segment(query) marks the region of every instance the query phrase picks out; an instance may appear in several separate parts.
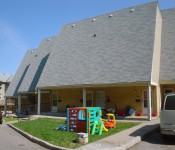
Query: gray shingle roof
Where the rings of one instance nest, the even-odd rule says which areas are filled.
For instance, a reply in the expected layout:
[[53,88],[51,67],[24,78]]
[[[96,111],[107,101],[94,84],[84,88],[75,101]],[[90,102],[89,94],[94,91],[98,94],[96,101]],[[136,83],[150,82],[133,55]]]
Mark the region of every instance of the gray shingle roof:
[[13,75],[11,74],[0,74],[0,82],[7,83],[11,82],[13,78]]
[[17,71],[13,78],[13,79],[8,88],[6,92],[6,96],[17,96],[17,93],[21,84],[22,83],[25,76],[27,72],[29,67],[30,67],[30,62],[32,61],[31,57],[32,59],[33,53],[31,52],[35,51],[34,48],[33,50],[27,51]]
[[112,12],[113,17],[109,17],[111,13],[87,19],[77,22],[65,25],[62,30],[60,36],[55,37],[57,42],[53,45],[53,50],[50,55],[42,74],[37,85],[38,87],[59,86],[89,84],[99,84],[120,83],[127,82],[150,81],[151,77],[152,58],[155,32],[155,20],[156,16],[157,2],[147,4],[134,7],[119,11]]
[[161,55],[160,72],[160,80],[175,80],[175,8],[171,9],[161,11],[162,16],[163,20],[162,35]]
[[34,92],[39,79],[42,73],[44,67],[46,63],[52,48],[53,43],[54,39],[54,37],[51,38],[43,39],[39,47],[35,52],[34,50],[32,61],[31,60],[30,66],[27,72],[19,89],[19,92]]

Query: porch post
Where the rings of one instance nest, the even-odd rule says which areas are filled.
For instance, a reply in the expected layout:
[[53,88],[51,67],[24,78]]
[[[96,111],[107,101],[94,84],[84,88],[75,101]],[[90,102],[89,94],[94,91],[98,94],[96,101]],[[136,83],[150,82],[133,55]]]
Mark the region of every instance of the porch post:
[[37,114],[40,115],[40,108],[41,96],[41,91],[42,90],[38,89],[38,103]]
[[21,114],[21,95],[19,93],[18,98],[18,113]]
[[83,107],[86,107],[86,90],[87,89],[83,88]]
[[157,110],[157,115],[159,116],[160,115],[161,105],[162,102],[161,97],[161,92],[160,85],[158,85],[157,87],[156,85],[156,90],[157,98],[156,96],[157,102],[156,101],[157,104],[157,108],[156,106]]
[[148,97],[147,103],[148,107],[147,105],[148,111],[148,119],[150,122],[152,118],[151,117],[152,112],[151,111],[151,100],[152,102],[151,97],[151,85],[148,85],[147,92],[147,99]]
[[4,114],[6,117],[7,111],[7,98],[5,98],[5,102],[4,109]]

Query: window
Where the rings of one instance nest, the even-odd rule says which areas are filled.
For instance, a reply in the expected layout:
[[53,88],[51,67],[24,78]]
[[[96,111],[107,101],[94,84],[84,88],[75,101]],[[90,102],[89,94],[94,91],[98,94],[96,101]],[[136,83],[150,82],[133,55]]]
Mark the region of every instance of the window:
[[169,96],[166,98],[165,105],[165,110],[175,110],[175,95],[171,96]]

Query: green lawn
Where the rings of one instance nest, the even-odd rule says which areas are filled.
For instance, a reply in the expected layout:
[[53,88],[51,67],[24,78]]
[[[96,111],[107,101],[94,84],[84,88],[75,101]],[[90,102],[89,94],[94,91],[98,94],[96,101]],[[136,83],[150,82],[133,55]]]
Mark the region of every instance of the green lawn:
[[16,121],[19,119],[17,118],[13,118],[3,117],[3,119],[5,122]]
[[[54,119],[42,118],[44,119],[39,119],[30,121],[15,123],[13,125],[30,134],[41,139],[58,146],[69,148],[76,148],[82,145],[74,142],[72,142],[76,139],[77,135],[75,132],[59,131],[55,129],[60,125],[66,125],[65,122],[65,120],[58,119]],[[103,132],[101,136],[96,134],[97,135],[89,135],[89,143],[103,138],[113,134],[127,129],[139,124],[140,123],[127,123],[117,122],[117,127],[113,129],[111,129],[107,132]]]

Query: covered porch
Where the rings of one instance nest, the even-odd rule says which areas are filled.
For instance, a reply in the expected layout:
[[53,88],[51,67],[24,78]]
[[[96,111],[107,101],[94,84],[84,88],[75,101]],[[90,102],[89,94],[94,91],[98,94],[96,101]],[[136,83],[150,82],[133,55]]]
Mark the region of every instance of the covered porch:
[[[139,113],[141,117],[142,116],[147,116],[147,119],[150,120],[152,119],[152,116],[159,116],[160,110],[160,100],[158,95],[160,90],[159,86],[153,86],[146,83],[138,84],[139,83],[135,84],[112,85],[98,86],[84,86],[83,88],[79,86],[80,87],[73,87],[59,88],[61,87],[47,89],[43,89],[39,88],[36,95],[37,97],[37,113],[38,115],[43,114],[46,109],[45,108],[44,110],[42,105],[45,100],[48,103],[47,108],[48,112],[56,113],[59,112],[66,112],[66,108],[69,107],[100,107],[103,109],[115,108],[120,109],[124,109],[129,106],[130,107],[134,109],[137,114]],[[48,91],[49,91],[48,95],[47,100],[46,99],[42,92],[47,90]],[[19,102],[20,102],[20,97],[18,98]]]

